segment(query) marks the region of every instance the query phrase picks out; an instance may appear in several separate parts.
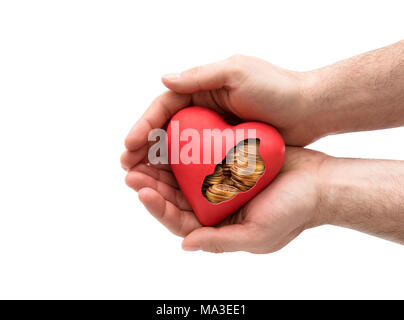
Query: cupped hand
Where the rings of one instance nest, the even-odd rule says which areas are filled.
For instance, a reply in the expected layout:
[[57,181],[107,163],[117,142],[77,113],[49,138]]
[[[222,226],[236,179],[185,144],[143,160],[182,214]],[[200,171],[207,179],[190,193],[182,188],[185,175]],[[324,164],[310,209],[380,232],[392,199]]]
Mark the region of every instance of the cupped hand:
[[281,171],[273,182],[237,212],[230,216],[216,227],[204,227],[199,223],[190,206],[179,189],[172,172],[163,166],[158,167],[144,164],[139,164],[129,171],[126,180],[128,185],[138,192],[140,200],[151,214],[172,232],[179,236],[184,237],[183,246],[184,250],[200,250],[218,253],[222,252],[247,251],[254,253],[270,253],[280,249],[307,228],[322,224],[322,219],[319,207],[322,180],[320,173],[320,167],[327,156],[321,153],[301,148],[287,147],[285,163]]
[[257,58],[241,56],[234,56],[223,61],[191,69],[180,74],[173,74],[163,77],[163,83],[170,89],[156,99],[132,128],[125,141],[126,149],[121,158],[122,167],[129,171],[126,180],[128,185],[139,192],[139,197],[149,211],[172,232],[185,238],[183,246],[189,250],[201,249],[214,252],[243,250],[254,252],[271,252],[279,249],[310,224],[315,211],[316,193],[316,179],[310,173],[323,156],[311,151],[288,148],[286,161],[283,170],[273,182],[239,211],[228,218],[217,228],[206,228],[201,226],[178,187],[168,165],[153,166],[147,165],[147,153],[149,148],[148,133],[155,128],[163,128],[177,111],[191,105],[197,105],[213,109],[223,116],[229,123],[235,123],[245,120],[266,122],[279,129],[287,145],[304,145],[316,139],[315,126],[310,124],[311,115],[306,92],[308,88],[306,74],[284,70]]
[[277,128],[283,136],[287,145],[304,146],[317,138],[313,124],[313,104],[310,98],[311,88],[314,76],[312,72],[297,72],[286,70],[254,57],[235,55],[225,60],[218,62],[190,69],[180,74],[170,74],[163,77],[163,82],[165,86],[177,93],[186,94],[191,94],[192,104],[213,108],[226,116],[230,115],[243,120],[265,122]]
[[125,143],[127,150],[122,157],[122,166],[126,169],[130,169],[146,157],[148,145],[147,137],[151,129],[163,127],[172,116],[179,110],[191,105],[196,105],[213,109],[223,116],[229,123],[236,123],[242,121],[259,121],[267,123],[277,128],[282,135],[287,145],[300,146],[306,145],[319,137],[315,134],[316,127],[313,122],[309,100],[309,73],[300,73],[282,69],[258,58],[236,55],[226,60],[190,69],[180,74],[172,74],[164,76],[162,81],[170,90],[164,93],[156,99],[134,126],[127,136]]

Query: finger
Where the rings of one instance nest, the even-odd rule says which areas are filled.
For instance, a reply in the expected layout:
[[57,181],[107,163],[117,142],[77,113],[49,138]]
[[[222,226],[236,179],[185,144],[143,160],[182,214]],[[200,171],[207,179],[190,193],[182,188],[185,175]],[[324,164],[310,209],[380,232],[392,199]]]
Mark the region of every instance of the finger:
[[230,84],[237,80],[243,75],[242,70],[236,62],[235,64],[233,59],[227,59],[222,61],[201,66],[190,69],[179,74],[171,74],[163,76],[162,79],[163,84],[168,88],[179,93],[192,93],[200,91],[219,89],[225,86],[230,86]]
[[120,159],[122,168],[126,170],[129,170],[140,162],[146,159],[147,154],[148,150],[148,145],[145,145],[139,149],[138,150],[133,152],[127,150],[123,152]]
[[177,189],[179,188],[178,184],[172,172],[164,169],[160,169],[155,166],[142,163],[134,167],[131,171],[134,171],[141,172],[150,176],[159,181],[160,181]]
[[240,251],[253,251],[254,238],[254,234],[248,226],[244,224],[235,224],[217,228],[213,227],[206,227],[200,228],[190,233],[183,241],[182,246],[184,250],[190,251],[201,250],[216,253]]
[[201,225],[196,218],[193,212],[181,210],[173,204],[165,199],[156,191],[150,188],[141,188],[138,194],[140,200],[151,214],[173,233],[179,236],[184,237],[194,230],[201,227]]
[[157,169],[162,170],[169,172],[172,172],[171,165],[169,164],[160,164],[162,163],[154,164],[148,163],[148,165],[152,167]]
[[125,140],[125,146],[130,151],[135,151],[148,143],[148,135],[150,130],[163,127],[166,122],[179,110],[189,105],[191,98],[189,95],[182,95],[171,91],[167,91],[154,100],[154,101],[142,116],[136,123],[130,131]]
[[155,190],[160,193],[163,198],[169,201],[183,210],[193,210],[181,191],[160,181],[159,181],[148,175],[141,172],[131,171],[126,175],[126,181],[127,185],[136,191],[146,187],[151,188]]
[[[229,98],[227,94],[219,94],[217,89],[213,91],[199,91],[192,94],[192,105],[198,106],[202,106],[213,110],[220,114],[229,124],[234,125],[238,124],[243,121],[234,113],[234,111],[230,111],[228,107],[231,103],[230,104]],[[221,90],[228,90],[223,88]]]

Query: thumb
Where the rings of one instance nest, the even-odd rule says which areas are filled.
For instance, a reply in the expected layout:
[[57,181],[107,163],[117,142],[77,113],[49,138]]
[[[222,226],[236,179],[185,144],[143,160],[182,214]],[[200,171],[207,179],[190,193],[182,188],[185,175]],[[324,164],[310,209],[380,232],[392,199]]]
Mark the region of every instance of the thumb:
[[232,58],[222,61],[193,68],[178,74],[168,74],[163,76],[162,79],[163,84],[168,88],[176,92],[186,94],[192,93],[200,91],[219,89],[231,83],[242,75],[242,71],[238,64],[232,62]]
[[255,238],[253,233],[245,225],[237,224],[217,228],[215,227],[203,227],[195,230],[186,236],[182,243],[183,250],[190,251],[202,250],[204,251],[218,253],[240,251],[253,251],[254,240]]

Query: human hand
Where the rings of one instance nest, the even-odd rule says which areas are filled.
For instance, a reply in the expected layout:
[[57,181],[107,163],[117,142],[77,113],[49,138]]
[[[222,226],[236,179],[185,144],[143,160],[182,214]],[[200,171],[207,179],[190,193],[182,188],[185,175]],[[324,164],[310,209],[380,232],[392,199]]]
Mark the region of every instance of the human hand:
[[[302,73],[284,70],[256,58],[236,56],[224,61],[185,71],[179,76],[163,76],[163,83],[171,89],[156,99],[128,134],[125,143],[127,149],[121,157],[122,166],[130,171],[127,176],[127,184],[139,192],[139,196],[146,208],[173,232],[186,238],[183,246],[188,249],[200,247],[209,251],[226,251],[245,250],[255,252],[271,252],[279,249],[305,228],[326,223],[352,228],[404,243],[402,220],[402,194],[398,176],[404,176],[402,163],[359,160],[337,159],[303,149],[287,148],[286,161],[283,170],[271,184],[237,213],[231,216],[222,223],[220,228],[202,228],[177,186],[168,166],[145,166],[149,146],[148,135],[151,129],[163,127],[179,109],[192,105],[198,105],[214,109],[230,122],[244,120],[256,120],[266,122],[276,127],[281,133],[287,145],[303,146],[327,134],[403,126],[404,115],[402,105],[402,48],[404,41],[397,44],[355,57],[318,70]],[[328,179],[321,179],[315,170],[326,158],[332,159],[324,170]],[[268,218],[258,224],[250,223],[250,216]],[[268,241],[262,241],[265,237],[265,226],[272,231]],[[249,237],[255,234],[260,241],[249,241]],[[371,179],[366,169],[372,172]]]
[[192,105],[200,105],[214,109],[225,116],[225,118],[233,115],[242,120],[264,122],[276,127],[282,135],[287,145],[302,146],[314,141],[317,137],[311,122],[311,100],[308,96],[310,79],[310,73],[296,72],[283,69],[255,57],[236,55],[226,60],[190,69],[180,74],[171,74],[164,76],[162,80],[166,87],[178,93],[185,94],[191,94]]
[[163,78],[163,83],[171,90],[158,97],[129,133],[126,142],[127,151],[122,157],[122,165],[127,169],[132,167],[145,157],[148,142],[147,135],[151,129],[162,127],[178,109],[193,105],[211,108],[224,116],[227,121],[253,120],[265,122],[277,128],[282,135],[286,144],[293,146],[304,146],[323,136],[338,133],[396,127],[404,124],[403,92],[404,78],[404,40],[393,45],[370,52],[315,70],[304,72],[296,72],[282,69],[257,58],[237,55],[223,61],[191,69],[178,75],[168,75]]
[[301,148],[287,147],[285,163],[277,178],[266,188],[237,212],[230,216],[216,227],[203,227],[198,221],[191,208],[176,184],[173,174],[164,167],[160,168],[144,164],[140,164],[128,172],[126,181],[129,186],[138,192],[140,201],[144,204],[148,211],[172,232],[179,236],[184,237],[183,246],[184,250],[200,250],[214,252],[248,251],[255,253],[269,253],[280,249],[307,228],[321,224],[322,220],[318,209],[322,182],[319,173],[319,169],[327,156],[321,153]]
[[132,168],[146,157],[148,146],[148,134],[153,128],[162,128],[177,111],[191,105],[195,105],[210,108],[222,115],[229,123],[236,123],[242,121],[261,121],[276,127],[282,135],[287,145],[301,146],[309,143],[318,138],[314,130],[318,127],[313,125],[307,95],[308,90],[306,85],[308,74],[285,70],[257,58],[237,55],[228,59],[188,70],[178,75],[167,75],[161,80],[171,90],[164,93],[155,100],[134,126],[127,136],[125,143],[127,150],[122,156],[121,160],[122,166],[126,169]]

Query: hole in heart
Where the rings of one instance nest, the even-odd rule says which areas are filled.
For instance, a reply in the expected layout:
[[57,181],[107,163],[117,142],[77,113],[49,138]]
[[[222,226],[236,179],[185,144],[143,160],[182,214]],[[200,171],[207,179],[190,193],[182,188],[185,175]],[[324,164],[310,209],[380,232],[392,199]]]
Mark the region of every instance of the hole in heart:
[[237,144],[234,148],[230,150],[222,162],[216,165],[214,173],[205,177],[202,187],[202,195],[212,203],[219,203],[233,198],[237,193],[244,192],[252,188],[256,183],[259,178],[265,171],[265,164],[259,153],[260,139],[246,139]]

